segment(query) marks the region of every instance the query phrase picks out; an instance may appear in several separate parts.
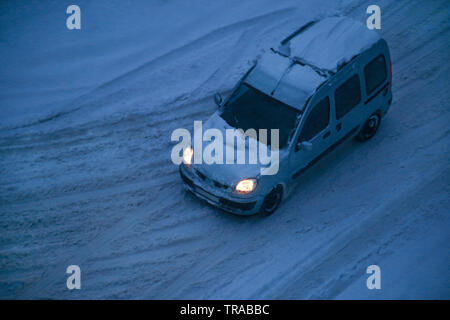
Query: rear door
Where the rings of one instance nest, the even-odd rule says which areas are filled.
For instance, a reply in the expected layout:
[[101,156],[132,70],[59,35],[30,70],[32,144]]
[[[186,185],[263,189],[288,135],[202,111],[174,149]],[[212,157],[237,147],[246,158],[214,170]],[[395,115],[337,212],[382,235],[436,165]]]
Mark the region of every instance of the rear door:
[[340,81],[335,82],[335,89],[333,97],[334,99],[336,140],[340,141],[357,132],[361,123],[364,121],[364,104],[362,100],[361,83],[361,79],[359,74],[355,68],[351,68],[339,77]]
[[387,111],[388,106],[392,95],[390,92],[390,85],[391,83],[389,66],[385,54],[382,53],[373,58],[364,66],[363,71],[365,86],[365,96],[364,98],[367,111],[367,117],[377,110]]

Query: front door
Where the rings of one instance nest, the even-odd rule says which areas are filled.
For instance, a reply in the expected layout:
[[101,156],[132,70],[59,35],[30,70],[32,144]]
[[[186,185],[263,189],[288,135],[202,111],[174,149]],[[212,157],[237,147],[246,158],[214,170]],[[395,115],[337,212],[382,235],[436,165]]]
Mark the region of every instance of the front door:
[[[290,157],[290,171],[293,175],[293,178],[297,177],[312,161],[328,149],[332,144],[332,133],[330,123],[330,100],[328,96],[326,96],[315,105],[306,116],[301,128],[300,133]],[[301,147],[301,142],[306,142],[311,144],[310,150]]]

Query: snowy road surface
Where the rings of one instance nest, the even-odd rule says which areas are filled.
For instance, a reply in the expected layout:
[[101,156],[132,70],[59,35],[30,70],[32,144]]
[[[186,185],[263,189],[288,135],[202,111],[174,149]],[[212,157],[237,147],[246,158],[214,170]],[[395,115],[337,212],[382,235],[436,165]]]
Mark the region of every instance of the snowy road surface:
[[[170,134],[174,128],[192,127],[194,120],[206,120],[214,111],[213,92],[227,93],[255,58],[291,31],[320,14],[344,14],[364,22],[369,2],[359,1],[141,1],[131,5],[116,1],[78,1],[82,14],[82,31],[68,31],[65,27],[65,6],[57,1],[48,1],[48,8],[32,2],[25,6],[13,1],[0,3],[0,140],[0,298],[290,298],[294,299],[313,298],[450,298],[450,182],[449,1],[376,1],[382,10],[382,35],[390,45],[393,64],[393,104],[376,137],[363,145],[349,140],[301,176],[295,190],[272,217],[236,217],[212,208],[184,192],[176,166],[170,162]],[[66,289],[66,266],[74,264],[82,267],[82,290]],[[374,263],[381,267],[382,287],[379,291],[366,289],[366,267]]]

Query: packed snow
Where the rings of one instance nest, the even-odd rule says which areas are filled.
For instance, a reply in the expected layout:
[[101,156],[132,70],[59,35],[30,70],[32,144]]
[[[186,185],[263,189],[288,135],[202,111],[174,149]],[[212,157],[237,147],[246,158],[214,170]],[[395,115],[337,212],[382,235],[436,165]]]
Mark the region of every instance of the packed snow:
[[[378,1],[382,15],[381,36],[389,43],[393,64],[393,103],[376,136],[365,144],[347,141],[302,175],[295,188],[275,214],[269,217],[236,217],[207,205],[185,192],[176,166],[170,161],[172,131],[177,128],[192,128],[194,120],[207,120],[216,110],[212,97],[216,91],[226,95],[254,62],[303,24],[323,16],[348,16],[364,24],[369,1],[264,0],[190,1],[96,1],[78,0],[82,17],[82,30],[66,30],[66,3],[59,1],[0,1],[0,231],[0,298],[40,298],[253,299],[333,299],[450,298],[450,213],[449,46],[448,1]],[[67,290],[65,269],[70,265],[81,266],[81,290]],[[366,289],[366,267],[375,264],[381,267],[381,290]]]
[[320,20],[294,38],[288,43],[290,50],[290,55],[301,59],[321,69],[336,72],[339,65],[349,61],[355,56],[369,48],[380,39],[377,32],[369,30],[363,22],[343,17],[331,17]]
[[313,95],[316,89],[327,79],[317,74],[312,68],[305,66],[301,66],[295,63],[291,68],[281,79],[273,95],[277,99],[286,103],[302,111],[306,106],[307,100]]
[[320,84],[324,82],[326,78],[320,75],[309,66],[302,66],[294,62],[289,58],[274,52],[269,51],[258,61],[255,67],[246,78],[245,82],[267,94],[299,110],[303,110],[309,97],[313,94]]

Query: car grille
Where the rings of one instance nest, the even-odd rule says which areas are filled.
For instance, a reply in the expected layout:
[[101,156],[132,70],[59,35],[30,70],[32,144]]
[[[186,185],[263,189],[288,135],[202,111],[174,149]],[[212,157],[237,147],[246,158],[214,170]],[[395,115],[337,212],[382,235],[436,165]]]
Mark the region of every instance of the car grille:
[[224,198],[220,198],[220,204],[231,209],[237,209],[244,210],[244,211],[253,209],[256,203],[257,202],[240,203],[229,200]]
[[180,169],[180,174],[183,181],[192,188],[194,189],[193,192],[199,194],[204,197],[216,203],[224,209],[228,208],[229,209],[239,209],[244,211],[253,209],[256,203],[257,202],[242,203],[236,202],[220,197],[218,197],[194,185],[193,181],[183,174],[183,173]]
[[199,177],[204,181],[213,185],[218,188],[220,188],[226,190],[230,187],[226,185],[214,180],[209,178],[205,175],[199,171],[197,170],[195,170],[195,172],[197,175]]

